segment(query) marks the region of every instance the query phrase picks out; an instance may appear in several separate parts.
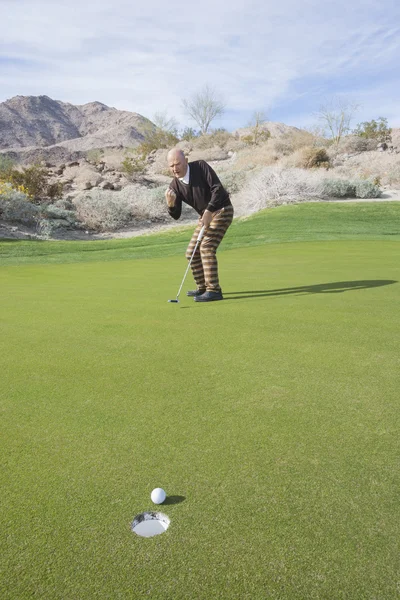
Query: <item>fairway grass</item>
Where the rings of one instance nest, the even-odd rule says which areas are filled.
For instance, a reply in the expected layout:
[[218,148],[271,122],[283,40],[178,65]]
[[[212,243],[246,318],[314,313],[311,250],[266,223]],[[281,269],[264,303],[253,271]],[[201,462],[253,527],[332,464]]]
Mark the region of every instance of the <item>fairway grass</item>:
[[[333,226],[329,241],[329,227],[320,214],[306,241],[289,241],[287,230],[297,231],[291,206],[277,214],[281,225],[269,223],[273,211],[242,223],[242,246],[234,248],[234,226],[229,232],[219,259],[225,301],[202,305],[184,297],[179,305],[166,303],[177,291],[185,266],[185,258],[174,255],[189,237],[187,232],[154,237],[153,258],[129,260],[126,247],[110,242],[120,259],[85,260],[94,253],[78,250],[62,262],[63,253],[34,254],[25,243],[7,243],[8,258],[0,270],[0,349],[2,360],[0,391],[1,508],[0,597],[9,600],[52,599],[276,599],[389,600],[399,597],[399,557],[400,519],[399,498],[400,246],[394,217],[366,218],[359,226],[341,213],[331,217],[335,227],[340,219],[342,240]],[[154,509],[149,496],[154,487],[164,487],[170,499],[159,509],[171,519],[169,530],[153,539],[139,538],[129,528],[136,514]],[[251,244],[273,226],[277,243]]]

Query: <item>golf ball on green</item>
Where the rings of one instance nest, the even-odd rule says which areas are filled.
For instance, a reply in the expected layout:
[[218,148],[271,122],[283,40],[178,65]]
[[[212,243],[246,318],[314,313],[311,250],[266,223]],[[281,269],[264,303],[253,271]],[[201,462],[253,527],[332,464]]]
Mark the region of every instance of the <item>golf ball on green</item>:
[[151,499],[154,504],[161,504],[165,501],[166,497],[166,492],[161,488],[155,488],[151,493]]

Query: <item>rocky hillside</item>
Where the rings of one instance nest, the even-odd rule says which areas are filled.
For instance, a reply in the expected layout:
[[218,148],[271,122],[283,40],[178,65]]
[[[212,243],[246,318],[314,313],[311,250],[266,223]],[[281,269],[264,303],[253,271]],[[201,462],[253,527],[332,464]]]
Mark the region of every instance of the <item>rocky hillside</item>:
[[134,146],[143,139],[143,134],[146,128],[152,125],[150,121],[137,113],[119,110],[107,106],[99,102],[94,102],[77,106],[52,99],[46,96],[17,96],[0,104],[0,150],[12,150],[16,152],[30,148],[55,148],[59,148],[62,156],[64,150],[71,152],[86,151],[95,148],[100,148],[122,146],[126,147]]
[[[287,125],[279,122],[266,121],[259,127],[260,131],[268,131],[273,138],[277,138],[296,132],[301,132],[302,130],[296,127]],[[232,135],[241,138],[245,137],[253,133],[253,128],[249,127],[245,127],[236,130],[232,132]]]

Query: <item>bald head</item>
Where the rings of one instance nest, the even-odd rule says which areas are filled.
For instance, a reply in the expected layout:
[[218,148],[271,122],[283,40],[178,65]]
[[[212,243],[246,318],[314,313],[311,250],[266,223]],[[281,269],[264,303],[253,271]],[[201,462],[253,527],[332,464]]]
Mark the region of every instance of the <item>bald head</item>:
[[167,156],[168,164],[174,176],[179,178],[185,176],[187,169],[187,160],[182,150],[175,148],[169,151]]

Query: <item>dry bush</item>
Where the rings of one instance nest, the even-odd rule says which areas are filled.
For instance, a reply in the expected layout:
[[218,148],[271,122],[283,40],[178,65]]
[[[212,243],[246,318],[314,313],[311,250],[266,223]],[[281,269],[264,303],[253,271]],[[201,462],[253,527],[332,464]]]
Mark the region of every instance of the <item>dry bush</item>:
[[380,187],[373,182],[366,180],[359,180],[355,182],[355,191],[356,197],[361,199],[368,198],[377,198],[381,196],[381,192]]
[[344,179],[334,179],[326,178],[322,183],[321,192],[321,196],[328,198],[356,198],[356,184],[350,180]]
[[307,169],[323,167],[321,168],[329,168],[330,164],[330,159],[325,149],[324,148],[308,147],[303,147],[294,152],[294,153],[285,159],[284,163],[286,167]]
[[168,218],[164,194],[166,187],[149,188],[138,185],[130,185],[118,192],[107,190],[91,190],[79,194],[75,197],[74,202],[76,209],[76,218],[88,228],[97,231],[109,231],[118,229],[133,221],[142,221],[152,219],[162,220]]
[[90,230],[99,231],[115,230],[125,225],[131,219],[130,202],[128,198],[120,193],[94,189],[82,194],[77,195],[74,200],[77,220]]
[[388,185],[396,187],[396,186],[400,187],[400,162],[399,164],[394,166],[387,171],[386,171],[384,175],[384,180],[386,180],[381,182],[384,183]]
[[138,186],[131,191],[131,213],[133,218],[138,220],[153,219],[164,219],[168,217],[165,198],[165,194],[166,186],[161,186],[153,188],[149,188],[142,186]]
[[171,172],[169,169],[167,160],[168,150],[166,149],[160,149],[153,153],[148,159],[148,164],[146,169],[146,173],[150,175],[162,174],[171,177]]
[[227,151],[218,146],[213,146],[213,147],[201,149],[197,148],[193,149],[190,153],[188,157],[189,161],[201,160],[210,161],[216,161],[225,160],[229,158]]
[[215,130],[214,132],[202,135],[192,140],[191,141],[194,149],[205,149],[212,148],[218,146],[221,148],[225,148],[227,144],[234,140],[233,136],[228,132],[224,130]]
[[29,201],[25,193],[14,190],[9,183],[0,183],[0,218],[4,220],[29,225],[36,224],[40,212],[40,208]]
[[342,177],[374,180],[378,178],[383,186],[400,187],[400,155],[396,154],[392,154],[385,152],[378,152],[366,152],[350,157],[334,168],[335,173]]
[[339,153],[353,154],[358,153],[375,150],[377,146],[376,140],[364,138],[356,135],[349,135],[342,139],[339,145],[338,150]]
[[279,160],[279,154],[275,151],[272,138],[264,144],[257,146],[247,147],[237,153],[235,164],[235,169],[240,170],[247,170],[247,171],[255,169],[259,167],[273,165]]
[[19,169],[14,168],[7,174],[6,179],[14,188],[26,194],[32,203],[38,204],[42,204],[49,200],[53,201],[62,197],[63,191],[63,184],[60,182],[50,182],[50,172],[46,167],[39,165],[32,165],[27,167],[23,166]]
[[232,171],[230,170],[221,172],[219,177],[223,187],[227,190],[230,195],[235,194],[239,192],[243,188],[246,183],[247,177],[247,171]]
[[278,167],[266,167],[248,181],[248,184],[232,199],[237,215],[243,215],[250,214],[267,207],[297,203],[305,201],[316,201],[331,198],[355,197],[362,198],[374,198],[380,195],[379,187],[369,181],[357,179],[353,180],[328,177],[323,170],[307,170],[295,168],[285,169]]
[[322,196],[325,198],[358,198],[362,199],[371,198],[377,198],[381,196],[381,191],[378,185],[371,181],[365,180],[329,179],[327,178],[322,181]]
[[285,156],[289,155],[303,147],[312,147],[317,145],[317,138],[312,133],[302,130],[300,131],[296,131],[290,132],[278,138],[271,140],[274,150],[280,155]]
[[322,177],[320,171],[305,171],[301,169],[284,169],[277,167],[267,167],[250,179],[247,186],[240,192],[234,196],[233,203],[237,214],[241,215],[253,213],[267,207],[295,203],[306,200],[320,199],[321,195],[320,186]]

